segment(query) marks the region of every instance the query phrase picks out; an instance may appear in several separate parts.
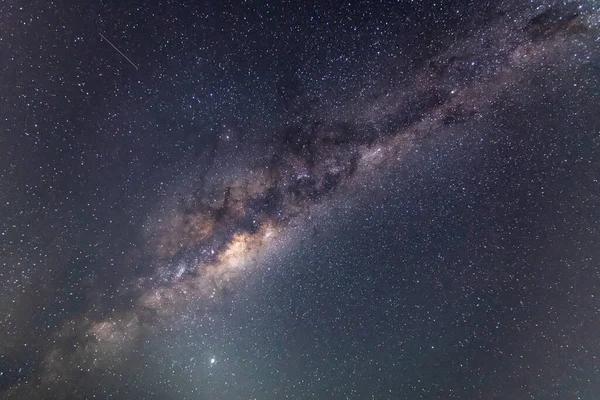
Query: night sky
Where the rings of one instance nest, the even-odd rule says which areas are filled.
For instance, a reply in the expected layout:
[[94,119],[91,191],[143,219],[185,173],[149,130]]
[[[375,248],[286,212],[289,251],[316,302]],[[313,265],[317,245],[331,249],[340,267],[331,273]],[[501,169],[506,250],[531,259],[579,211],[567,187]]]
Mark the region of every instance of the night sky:
[[3,1],[0,5],[0,399],[600,399],[600,4],[596,1],[348,1],[344,2],[190,1]]

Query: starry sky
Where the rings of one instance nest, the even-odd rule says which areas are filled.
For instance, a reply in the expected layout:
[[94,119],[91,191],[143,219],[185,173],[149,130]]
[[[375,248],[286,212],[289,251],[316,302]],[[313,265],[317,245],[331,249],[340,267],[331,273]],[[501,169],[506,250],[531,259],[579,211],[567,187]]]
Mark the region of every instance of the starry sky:
[[4,1],[0,6],[0,399],[600,399],[600,10],[598,1],[281,1]]

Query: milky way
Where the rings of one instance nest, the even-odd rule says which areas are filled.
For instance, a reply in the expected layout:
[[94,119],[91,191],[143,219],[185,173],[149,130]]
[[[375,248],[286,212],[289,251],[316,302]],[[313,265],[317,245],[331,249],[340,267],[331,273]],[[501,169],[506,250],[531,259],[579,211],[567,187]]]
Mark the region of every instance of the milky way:
[[[30,377],[7,385],[2,391],[9,398],[71,398],[69,392],[83,399],[94,386],[91,382],[79,387],[80,379],[134,364],[139,350],[190,314],[210,316],[212,311],[265,273],[264,266],[293,250],[308,218],[330,208],[341,199],[354,198],[357,191],[391,168],[419,169],[415,152],[424,146],[439,143],[452,143],[451,128],[491,118],[499,99],[548,70],[568,74],[597,57],[598,14],[592,5],[571,3],[542,7],[504,5],[470,31],[443,43],[443,50],[434,52],[408,75],[388,86],[382,85],[375,96],[329,105],[311,104],[308,95],[291,99],[286,112],[292,119],[283,121],[259,138],[244,143],[234,131],[222,129],[214,143],[197,159],[202,171],[192,169],[167,187],[134,231],[143,244],[114,258],[125,267],[138,265],[136,274],[130,274],[115,285],[116,294],[109,308],[95,305],[91,294],[85,311],[67,318],[52,334]],[[238,147],[252,149],[233,161],[227,152]],[[210,365],[219,366],[218,359],[210,358]]]

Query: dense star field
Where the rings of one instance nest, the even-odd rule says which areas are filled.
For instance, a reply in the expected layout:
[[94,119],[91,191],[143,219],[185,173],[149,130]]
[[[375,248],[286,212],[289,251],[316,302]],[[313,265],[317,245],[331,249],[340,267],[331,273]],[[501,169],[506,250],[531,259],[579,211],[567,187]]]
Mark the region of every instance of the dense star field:
[[357,2],[175,1],[25,2],[6,0],[0,6],[0,399],[599,399],[600,391],[600,4],[595,1],[389,1]]

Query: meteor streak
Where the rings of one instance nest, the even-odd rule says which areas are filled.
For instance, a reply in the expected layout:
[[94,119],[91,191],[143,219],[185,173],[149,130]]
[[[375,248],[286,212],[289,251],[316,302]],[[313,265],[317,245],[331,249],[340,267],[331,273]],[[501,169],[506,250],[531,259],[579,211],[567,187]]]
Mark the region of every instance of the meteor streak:
[[105,40],[120,54],[132,65],[138,70],[139,69],[137,65],[135,64],[122,52],[111,42],[101,33],[98,34]]

